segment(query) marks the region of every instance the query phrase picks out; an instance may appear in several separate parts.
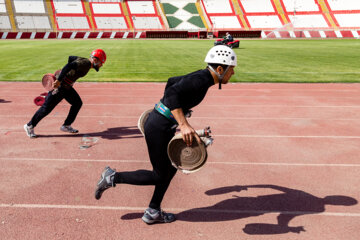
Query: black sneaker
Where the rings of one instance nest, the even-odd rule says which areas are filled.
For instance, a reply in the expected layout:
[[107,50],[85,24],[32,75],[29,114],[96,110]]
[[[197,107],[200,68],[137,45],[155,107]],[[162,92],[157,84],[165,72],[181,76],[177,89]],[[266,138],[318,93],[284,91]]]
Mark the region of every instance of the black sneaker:
[[111,187],[115,187],[116,185],[114,182],[114,176],[116,172],[116,170],[111,168],[107,166],[104,170],[101,175],[101,178],[98,183],[95,192],[95,197],[98,201],[101,197],[103,192],[107,189]]
[[174,214],[170,213],[163,212],[162,210],[159,210],[151,208],[147,208],[142,218],[143,221],[148,224],[159,223],[169,223],[175,221],[176,219]]

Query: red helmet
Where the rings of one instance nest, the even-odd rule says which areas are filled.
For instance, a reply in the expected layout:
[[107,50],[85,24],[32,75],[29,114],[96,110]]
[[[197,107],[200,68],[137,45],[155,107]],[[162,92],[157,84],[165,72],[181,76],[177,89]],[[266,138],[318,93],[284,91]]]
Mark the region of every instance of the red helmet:
[[101,49],[95,49],[97,50],[93,50],[91,54],[92,57],[96,57],[97,58],[104,64],[106,60],[106,56],[105,52]]

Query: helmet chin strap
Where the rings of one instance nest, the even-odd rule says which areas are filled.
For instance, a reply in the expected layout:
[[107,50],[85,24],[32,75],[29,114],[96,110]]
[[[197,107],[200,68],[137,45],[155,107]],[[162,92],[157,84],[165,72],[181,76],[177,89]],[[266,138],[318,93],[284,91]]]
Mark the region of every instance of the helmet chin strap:
[[219,89],[221,89],[221,87],[222,81],[225,75],[229,69],[229,66],[227,66],[224,72],[222,73],[224,74],[220,74],[216,71],[215,71],[211,65],[208,65],[208,66],[210,70],[211,71],[218,77],[219,83]]

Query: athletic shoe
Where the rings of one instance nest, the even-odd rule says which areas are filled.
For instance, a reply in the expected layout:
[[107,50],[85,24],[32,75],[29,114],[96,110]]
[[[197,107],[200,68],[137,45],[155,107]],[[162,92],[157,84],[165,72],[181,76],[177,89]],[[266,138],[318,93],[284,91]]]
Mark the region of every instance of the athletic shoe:
[[143,221],[148,224],[159,223],[169,223],[175,221],[175,215],[171,213],[167,213],[162,211],[163,210],[159,210],[151,208],[147,208],[142,218]]
[[107,166],[104,170],[101,175],[101,178],[98,183],[95,192],[95,197],[98,201],[101,197],[103,192],[107,189],[111,187],[115,187],[116,185],[114,182],[114,176],[116,172],[116,170],[111,168]]
[[78,133],[78,130],[71,127],[71,125],[62,125],[60,129],[61,131],[71,133]]
[[26,132],[27,136],[29,136],[31,138],[36,138],[37,136],[34,132],[34,128],[33,126],[29,126],[26,124],[24,125],[24,129]]

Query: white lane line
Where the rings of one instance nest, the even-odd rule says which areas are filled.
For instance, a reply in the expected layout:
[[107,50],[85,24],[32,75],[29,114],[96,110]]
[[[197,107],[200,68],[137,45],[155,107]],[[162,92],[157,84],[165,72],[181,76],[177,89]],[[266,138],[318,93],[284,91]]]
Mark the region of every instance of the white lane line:
[[55,158],[48,158],[44,159],[38,158],[6,158],[0,157],[0,161],[35,161],[33,162],[41,161],[46,161],[65,162],[99,162],[106,163],[110,162],[123,163],[150,163],[150,161],[142,160],[124,160],[126,159],[121,160],[117,160],[111,159],[113,160],[107,159],[77,159],[71,158],[73,159]]
[[[265,108],[277,107],[284,108],[360,108],[360,105],[325,105],[321,106],[305,105],[260,105],[252,104],[244,105],[238,104],[240,105],[234,104],[219,105],[217,104],[203,104],[205,105],[201,107],[221,107],[222,109],[226,107],[226,108],[235,107],[252,108],[252,109],[264,107]],[[83,104],[83,108],[85,106],[148,106],[152,107],[156,104],[136,103],[102,103],[104,104],[98,103],[96,104],[92,103],[86,103],[88,104]],[[13,106],[23,106],[27,107],[30,106],[34,106],[34,104],[28,104],[28,102],[24,103],[10,103],[12,107]],[[59,106],[68,106],[68,104],[63,103],[58,105]],[[7,107],[3,103],[3,107]]]
[[[360,139],[360,136],[335,136],[323,135],[325,136],[311,135],[307,136],[303,135],[251,135],[231,134],[212,134],[213,137],[220,137],[241,138],[299,138],[320,139]],[[3,134],[8,132],[11,131],[11,134],[23,134],[23,131],[19,130],[20,131],[17,131],[13,129],[0,129],[0,133]],[[102,136],[117,136],[120,134],[118,133],[101,133]],[[97,136],[99,135],[93,134],[89,133],[89,136]],[[50,132],[46,134],[58,134],[56,133]],[[139,135],[135,133],[131,135]]]
[[[217,161],[213,162],[209,161],[205,164],[213,164],[236,165],[244,165],[275,166],[297,166],[304,167],[302,166],[323,167],[360,167],[360,164],[332,163],[286,163],[282,162],[278,163],[274,162],[230,162]],[[28,161],[39,162],[43,161],[58,162],[80,162],[87,163],[91,162],[110,163],[134,163],[138,164],[139,163],[150,164],[149,160],[131,160],[121,159],[117,160],[113,159],[112,160],[106,159],[66,159],[48,158],[44,159],[38,158],[8,158],[4,157],[0,159],[0,161]]]
[[262,163],[252,162],[207,162],[207,164],[215,164],[234,165],[251,165],[270,166],[299,166],[304,167],[302,166],[321,167],[360,167],[360,164],[346,164],[340,163],[342,164],[320,163],[319,164],[313,163],[276,163],[266,162]]
[[[253,91],[261,93],[270,93],[273,91],[284,91],[288,93],[291,92],[359,92],[360,90],[356,88],[342,89],[320,89],[298,88],[232,88],[228,88],[222,89],[222,92],[239,91]],[[118,84],[117,92],[124,90],[125,93],[129,93],[129,89],[122,88],[120,86],[127,83],[120,83],[120,82],[110,86],[115,86]],[[140,88],[136,85],[133,86],[137,89],[130,89],[134,91],[149,91],[149,88]],[[105,90],[109,91],[113,89],[109,87],[100,87],[97,85],[95,90]],[[0,91],[3,90],[20,90],[14,87],[3,87]],[[28,90],[38,90],[40,87],[30,86],[25,88]],[[154,85],[148,84],[152,87],[165,87],[165,83],[162,84],[158,83],[158,85]],[[89,90],[88,88],[84,88],[83,89],[81,85],[77,85],[77,89],[83,91]],[[163,93],[163,89],[155,88],[151,91],[158,91],[159,93]],[[216,92],[216,90],[209,89],[209,92]],[[4,85],[5,82],[0,82],[0,85]],[[358,86],[352,85],[359,88],[360,84],[356,85]],[[145,82],[143,85],[147,85]],[[97,83],[92,83],[95,84]],[[140,84],[142,83],[137,83]]]
[[[238,134],[240,135],[234,134],[212,134],[213,137],[220,137],[241,138],[299,138],[320,139],[360,139],[360,136],[335,136],[323,135],[325,136],[311,135],[307,136],[303,135],[244,135]],[[17,131],[13,129],[0,129],[0,133],[3,134],[8,132],[11,131],[11,134],[23,134],[23,131],[19,130],[20,131]],[[101,133],[102,136],[117,136],[120,134],[118,133]],[[89,136],[98,136],[96,133],[92,134],[88,133]],[[48,135],[53,134],[58,134],[53,132],[49,132]],[[139,134],[134,134],[131,135],[137,136]],[[80,135],[82,134],[77,134]]]
[[[214,94],[212,94],[208,95],[207,100],[210,99],[226,98],[237,99],[261,98],[262,99],[266,98],[267,99],[271,98],[272,99],[276,98],[297,99],[320,99],[324,98],[325,99],[329,99],[329,96],[322,96],[306,95],[302,96],[286,95],[269,95],[260,93],[257,95],[250,96],[248,95],[225,95],[221,96]],[[114,94],[115,95],[105,94],[84,94],[80,94],[82,98],[89,97],[103,97],[120,99],[139,98],[135,95],[137,94],[132,95],[128,95],[122,94],[118,95]],[[357,96],[331,96],[331,99],[359,99],[360,97],[356,95]],[[150,95],[142,96],[141,99],[151,99],[158,98],[162,96],[162,93],[159,92],[159,94]],[[2,98],[9,97],[19,97],[24,98],[24,95],[14,94],[8,94],[4,93],[6,94],[2,94]]]
[[[226,117],[226,119],[223,118],[225,117],[207,116],[199,116],[197,117],[191,117],[191,119],[209,119],[230,120],[315,120],[336,121],[359,121],[360,117],[358,118],[318,118],[290,117]],[[140,117],[138,116],[111,116],[91,115],[84,115],[76,117],[79,118],[95,118],[99,119],[104,118],[128,119],[137,119]],[[30,116],[28,115],[0,115],[0,118],[27,118]],[[52,115],[48,116],[48,118],[62,118],[65,116],[65,112],[63,116],[62,114]]]
[[322,139],[320,138],[339,139],[360,139],[360,136],[319,136],[310,136],[292,135],[269,135],[238,135],[234,134],[224,135],[218,135],[212,134],[213,137],[230,137],[249,138],[317,138]]
[[[216,213],[239,214],[280,214],[278,213],[296,215],[314,214],[322,216],[347,217],[360,217],[360,213],[334,212],[322,212],[300,211],[290,211],[274,210],[268,211],[246,210],[242,210],[230,209],[232,210],[224,209],[206,209],[196,208],[192,209],[186,208],[166,208],[167,211],[178,212],[176,213],[187,211],[195,213],[195,212],[204,213]],[[2,203],[0,206],[2,208],[21,208],[44,209],[73,209],[80,210],[78,209],[89,210],[106,210],[129,211],[142,211],[147,207],[138,207],[116,206],[104,206],[82,205],[66,205],[44,204],[8,204]]]

